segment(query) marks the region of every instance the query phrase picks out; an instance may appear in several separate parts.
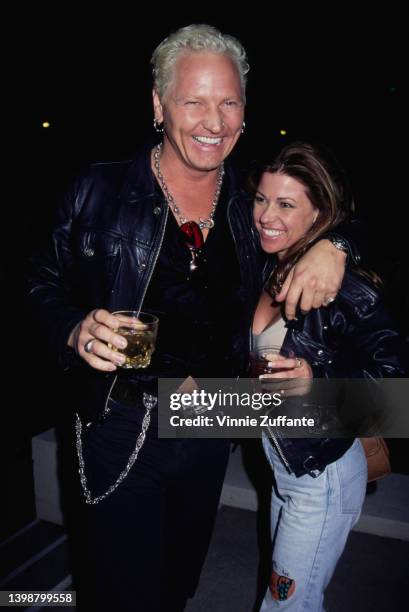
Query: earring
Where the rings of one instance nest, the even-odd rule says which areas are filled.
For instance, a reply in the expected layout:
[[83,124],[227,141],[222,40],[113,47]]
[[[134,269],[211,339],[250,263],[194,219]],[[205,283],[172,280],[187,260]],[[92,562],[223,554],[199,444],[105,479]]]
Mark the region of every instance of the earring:
[[153,126],[156,132],[159,133],[163,133],[164,131],[164,126],[163,122],[161,123],[160,123],[154,118],[153,122]]
[[246,126],[246,124],[244,120],[242,124],[241,134],[243,134],[245,130]]

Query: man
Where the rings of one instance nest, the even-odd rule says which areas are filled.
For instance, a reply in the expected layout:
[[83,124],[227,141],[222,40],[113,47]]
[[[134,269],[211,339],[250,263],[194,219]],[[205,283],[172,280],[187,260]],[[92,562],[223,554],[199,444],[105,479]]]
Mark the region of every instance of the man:
[[[77,420],[77,445],[81,482],[86,498],[86,558],[88,599],[79,591],[79,600],[118,610],[183,610],[188,597],[194,593],[208,546],[228,457],[229,443],[225,440],[166,440],[157,438],[157,414],[154,406],[157,377],[237,376],[245,372],[248,355],[248,337],[253,311],[261,290],[261,258],[251,225],[250,212],[227,158],[244,130],[245,80],[248,67],[244,49],[237,40],[205,25],[183,27],[162,42],[152,56],[154,79],[153,99],[154,127],[163,134],[163,142],[152,150],[145,148],[130,162],[95,165],[77,181],[58,212],[51,249],[33,258],[33,271],[30,281],[30,304],[51,350],[75,380],[75,409],[85,421],[96,420],[83,434],[81,422]],[[293,317],[298,302],[305,311],[333,298],[342,280],[345,255],[325,239],[313,247],[297,265],[280,297],[287,297],[286,316]],[[124,357],[113,348],[122,346],[114,310],[142,309],[160,317],[156,350],[150,366],[141,374],[137,369],[130,377],[118,372]],[[205,242],[199,252],[190,244],[187,229]]]

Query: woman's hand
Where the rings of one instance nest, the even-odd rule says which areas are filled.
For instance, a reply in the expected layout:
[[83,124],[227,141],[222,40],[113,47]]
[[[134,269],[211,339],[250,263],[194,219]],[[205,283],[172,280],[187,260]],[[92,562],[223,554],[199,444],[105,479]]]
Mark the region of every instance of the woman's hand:
[[91,312],[74,328],[69,337],[68,341],[68,345],[76,351],[78,355],[84,359],[90,366],[98,370],[107,372],[114,371],[125,362],[125,357],[121,354],[109,348],[108,344],[121,349],[125,348],[127,343],[124,337],[112,331],[118,328],[118,319],[106,310],[98,309]]
[[274,359],[267,364],[269,368],[276,368],[277,372],[262,374],[259,378],[262,384],[262,391],[268,393],[279,393],[286,397],[304,395],[308,394],[311,388],[313,373],[310,365],[305,359],[296,357],[286,358],[279,355],[274,355]]
[[296,317],[296,310],[299,302],[302,312],[308,312],[312,308],[318,308],[323,305],[327,305],[335,299],[341,285],[345,271],[346,254],[338,249],[328,240],[322,239],[307,251],[291,270],[286,279],[281,291],[276,297],[276,301],[285,301],[285,317],[290,320]]

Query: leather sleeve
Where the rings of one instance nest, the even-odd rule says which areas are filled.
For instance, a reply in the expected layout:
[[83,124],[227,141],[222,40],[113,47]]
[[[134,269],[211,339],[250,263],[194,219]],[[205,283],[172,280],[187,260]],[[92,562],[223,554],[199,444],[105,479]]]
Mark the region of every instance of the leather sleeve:
[[399,333],[387,309],[379,291],[365,279],[361,279],[358,274],[348,273],[337,299],[338,305],[331,314],[332,322],[332,327],[340,340],[340,349],[336,353],[331,367],[334,377],[355,378],[368,378],[403,377],[408,376],[409,367],[408,362],[408,350],[402,337]]
[[325,233],[319,239],[331,238],[332,237],[337,238],[339,237],[343,239],[348,247],[348,258],[347,263],[354,265],[359,265],[363,262],[368,266],[369,256],[369,249],[362,226],[358,219],[352,218],[343,221],[332,230]]
[[75,295],[75,285],[72,272],[73,262],[71,247],[71,232],[73,220],[78,211],[80,204],[81,179],[78,179],[65,194],[58,208],[53,226],[52,234],[48,242],[34,252],[30,258],[27,279],[27,306],[30,318],[41,334],[41,340],[53,359],[64,369],[68,369],[78,358],[73,350],[67,346],[67,340],[73,328],[86,316],[86,312],[80,307]]

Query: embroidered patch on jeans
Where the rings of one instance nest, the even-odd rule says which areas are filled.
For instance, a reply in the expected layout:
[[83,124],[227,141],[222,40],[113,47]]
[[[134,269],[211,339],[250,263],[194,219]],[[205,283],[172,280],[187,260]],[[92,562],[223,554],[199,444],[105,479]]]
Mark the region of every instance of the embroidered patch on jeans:
[[273,599],[280,601],[285,601],[294,593],[295,589],[295,581],[291,579],[286,576],[280,575],[277,572],[273,571],[270,580],[269,588]]

